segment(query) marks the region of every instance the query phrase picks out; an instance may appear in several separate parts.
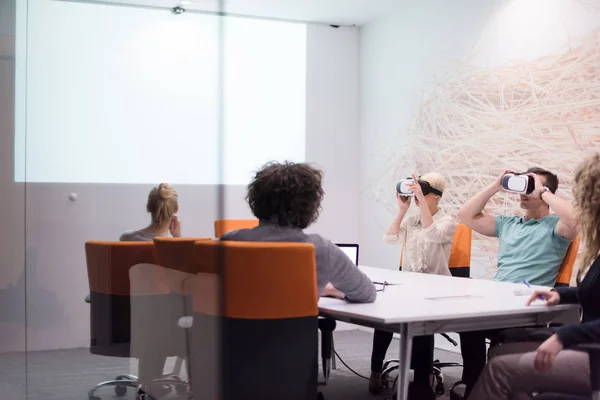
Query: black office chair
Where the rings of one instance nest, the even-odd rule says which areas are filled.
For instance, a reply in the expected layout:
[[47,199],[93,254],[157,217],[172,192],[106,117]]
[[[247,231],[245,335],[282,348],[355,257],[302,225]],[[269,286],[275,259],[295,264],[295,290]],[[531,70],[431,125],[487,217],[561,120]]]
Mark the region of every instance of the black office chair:
[[[462,367],[462,364],[454,362],[442,362],[436,358],[433,363],[432,373],[435,380],[435,384],[434,388],[436,395],[441,395],[445,393],[443,368],[456,367]],[[391,359],[385,361],[383,365],[382,380],[382,385],[387,388],[391,381],[389,377],[390,373],[398,369],[398,359]],[[458,343],[445,333],[439,335],[441,335],[454,346],[458,346]]]
[[[171,295],[167,284],[157,279],[155,287],[142,295],[132,294],[129,273],[133,268],[146,265],[152,266],[156,264],[153,242],[115,242],[87,241],[85,247],[90,293],[85,300],[90,306],[90,353],[103,356],[126,358],[143,358],[152,349],[158,349],[165,357],[172,356],[185,357],[185,350],[181,344],[184,340],[174,340],[177,336],[167,324],[159,325],[152,319],[158,316],[170,315],[166,311],[171,309],[171,301],[181,301]],[[105,387],[114,387],[115,394],[119,397],[125,396],[129,388],[137,391],[136,399],[145,400],[152,397],[145,391],[144,383],[139,380],[137,376],[126,374],[98,384],[88,391],[88,400],[101,400],[96,394],[97,389]],[[151,381],[159,385],[163,385],[180,393],[188,390],[188,384],[179,377],[181,364],[178,360],[174,373],[163,375]],[[152,310],[140,315],[136,310]]]
[[576,346],[571,349],[586,352],[589,354],[590,364],[590,379],[591,387],[593,392],[591,397],[579,396],[569,394],[551,393],[542,393],[535,396],[535,400],[600,400],[600,343],[592,343],[590,344],[584,344]]

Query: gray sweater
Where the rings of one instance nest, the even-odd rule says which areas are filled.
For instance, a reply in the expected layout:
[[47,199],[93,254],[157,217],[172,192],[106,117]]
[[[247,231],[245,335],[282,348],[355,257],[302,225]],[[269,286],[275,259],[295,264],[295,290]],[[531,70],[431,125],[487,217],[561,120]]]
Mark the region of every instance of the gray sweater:
[[300,228],[283,227],[271,222],[261,222],[258,227],[228,232],[220,240],[266,242],[296,242],[311,243],[315,246],[316,260],[318,293],[322,293],[325,286],[330,283],[337,289],[345,294],[347,300],[351,302],[362,303],[374,302],[376,298],[376,290],[374,285],[370,280],[350,259],[344,252],[333,243],[317,234],[306,234]]

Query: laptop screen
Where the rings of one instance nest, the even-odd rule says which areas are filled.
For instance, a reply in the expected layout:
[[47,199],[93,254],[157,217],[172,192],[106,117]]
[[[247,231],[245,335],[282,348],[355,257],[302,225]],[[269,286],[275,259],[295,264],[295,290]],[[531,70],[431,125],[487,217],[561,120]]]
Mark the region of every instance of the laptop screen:
[[336,244],[352,261],[356,265],[358,265],[359,248],[359,244]]

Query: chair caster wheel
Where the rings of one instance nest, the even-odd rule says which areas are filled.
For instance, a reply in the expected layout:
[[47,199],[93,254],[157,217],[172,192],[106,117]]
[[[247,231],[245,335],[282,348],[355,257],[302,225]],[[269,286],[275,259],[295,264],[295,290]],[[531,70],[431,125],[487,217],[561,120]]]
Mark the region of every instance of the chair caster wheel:
[[445,392],[444,384],[442,383],[438,383],[435,387],[435,394],[439,396],[444,394]]
[[136,395],[136,400],[156,400],[155,398],[141,390],[140,389]]
[[116,396],[121,397],[125,396],[127,392],[127,387],[123,385],[117,385],[114,390],[116,395]]
[[178,384],[180,385],[175,385],[175,390],[177,394],[182,394],[186,392],[187,390],[187,386],[182,384]]
[[457,393],[457,389],[462,386],[463,387],[465,386],[463,382],[461,381],[457,381],[451,388],[449,392],[449,399],[452,400],[463,400],[464,397],[462,393]]

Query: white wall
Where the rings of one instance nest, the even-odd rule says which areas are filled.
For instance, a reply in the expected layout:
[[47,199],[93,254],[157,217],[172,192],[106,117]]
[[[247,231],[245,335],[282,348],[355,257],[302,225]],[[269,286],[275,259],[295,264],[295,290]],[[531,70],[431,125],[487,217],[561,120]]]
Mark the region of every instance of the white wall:
[[358,166],[358,30],[354,28],[334,28],[322,25],[314,25],[308,30],[307,103],[307,158],[325,170],[324,184],[325,196],[323,203],[323,212],[318,223],[311,229],[335,241],[348,241],[354,244],[358,239],[358,200],[356,194],[359,189],[357,176]]
[[[24,253],[27,248],[27,346],[29,351],[64,348],[85,347],[89,345],[89,306],[82,300],[89,291],[84,254],[84,241],[93,239],[116,240],[122,231],[145,226],[148,218],[144,210],[146,197],[151,185],[37,184],[16,185],[13,181],[13,134],[11,101],[8,108],[1,104],[1,113],[8,116],[0,126],[0,158],[2,162],[0,199],[4,200],[0,212],[2,237],[9,240],[1,242],[0,295],[8,292],[7,288],[18,283],[23,274]],[[306,151],[308,160],[323,168],[325,175],[324,187],[327,193],[320,221],[310,230],[317,231],[335,241],[356,242],[358,238],[357,166],[358,152],[358,31],[352,28],[333,28],[321,25],[310,25],[308,31],[307,56],[307,136]],[[217,188],[209,186],[176,186],[180,200],[180,212],[185,236],[212,237],[213,221],[218,217]],[[12,303],[6,303],[8,311],[0,314],[0,352],[23,350],[23,307],[18,308]],[[245,188],[241,186],[226,187],[224,209],[226,218],[251,218],[244,200]],[[0,75],[2,86],[12,87],[10,66],[8,72]],[[78,193],[77,202],[69,202],[68,195],[72,192]],[[23,193],[26,193],[26,207],[23,207]],[[17,300],[23,304],[23,291]],[[122,173],[128,173],[125,165]]]

